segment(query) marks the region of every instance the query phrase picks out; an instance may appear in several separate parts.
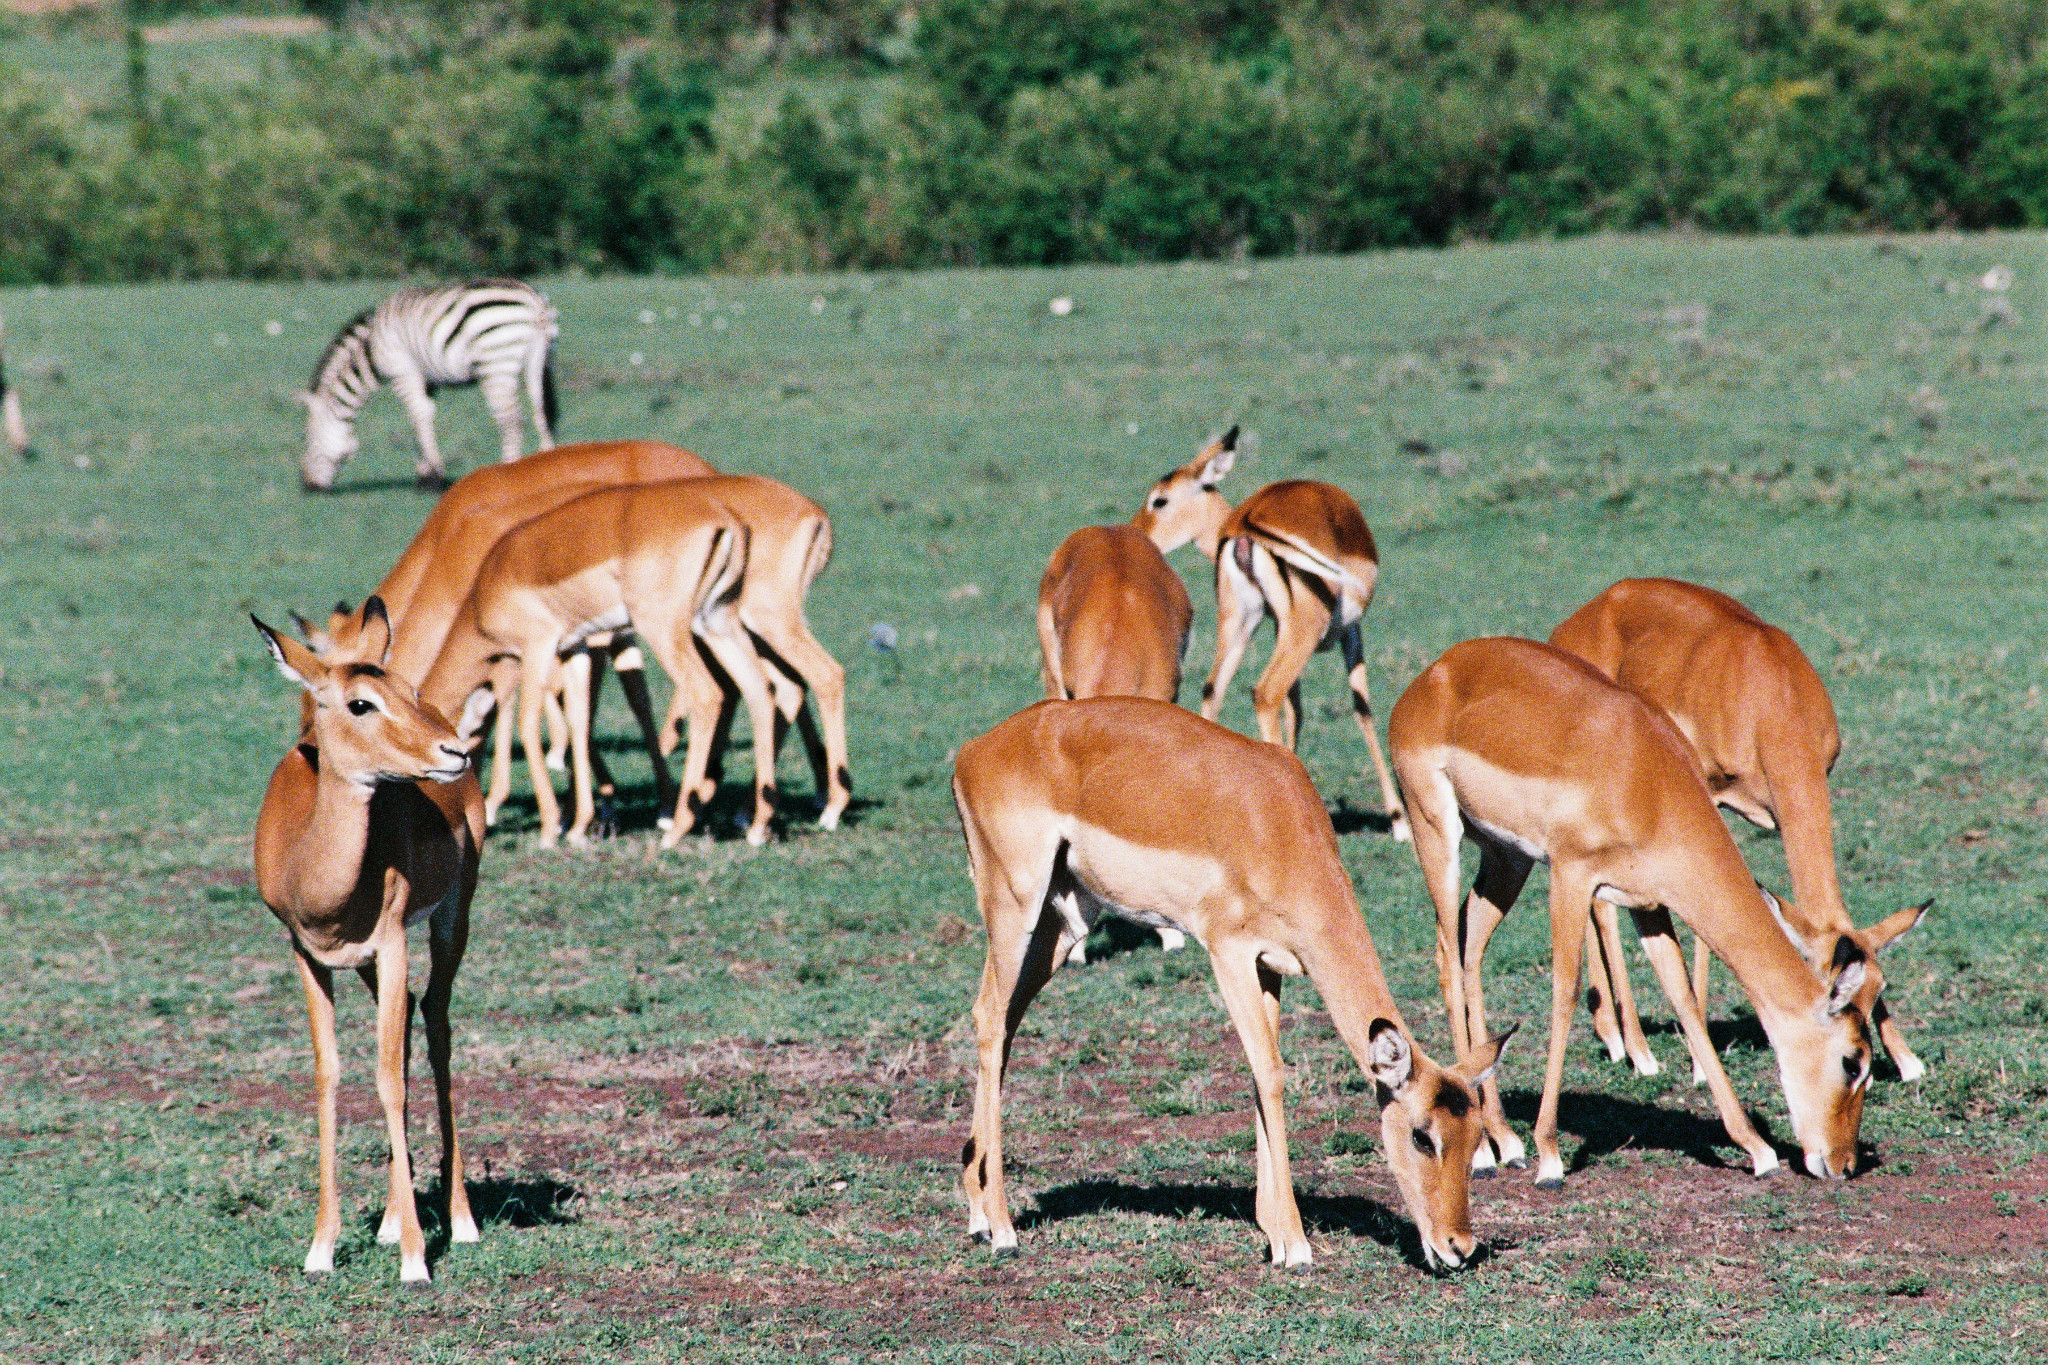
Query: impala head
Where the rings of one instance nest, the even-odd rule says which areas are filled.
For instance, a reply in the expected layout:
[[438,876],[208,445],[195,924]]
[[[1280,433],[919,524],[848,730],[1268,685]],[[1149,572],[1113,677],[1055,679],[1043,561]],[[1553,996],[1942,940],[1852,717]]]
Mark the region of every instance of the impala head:
[[1404,1201],[1418,1231],[1426,1261],[1433,1269],[1456,1270],[1471,1257],[1478,1243],[1470,1229],[1469,1190],[1472,1156],[1483,1134],[1478,1086],[1491,1072],[1512,1029],[1481,1047],[1469,1065],[1440,1068],[1416,1050],[1402,1029],[1384,1018],[1371,1024],[1369,1069],[1378,1085],[1384,1151]]
[[[1814,964],[1825,992],[1809,1007],[1808,1013],[1770,1029],[1795,1135],[1802,1148],[1807,1172],[1821,1179],[1842,1179],[1854,1174],[1858,1160],[1857,1142],[1863,1105],[1870,1084],[1875,1053],[1869,1009],[1858,1001],[1875,996],[1874,983],[1881,981],[1871,959],[1853,937],[1835,933],[1826,958]],[[1780,903],[1767,891],[1761,891],[1766,904],[1796,945],[1802,942],[1787,923]]]
[[359,440],[352,421],[344,415],[325,397],[315,392],[302,392],[297,397],[307,410],[306,444],[302,459],[302,485],[310,491],[330,489],[340,466],[359,449]]
[[389,781],[455,781],[468,767],[468,746],[443,717],[420,702],[414,688],[383,668],[390,649],[391,628],[381,599],[373,596],[363,604],[355,644],[324,660],[307,647],[252,617],[282,675],[303,687],[314,708],[308,729],[325,765],[346,780],[365,788]]
[[1794,924],[1806,922],[1806,917],[1783,911],[1781,904],[1766,891],[1764,896],[1795,945],[1819,973],[1827,975],[1840,939],[1847,938],[1862,954],[1868,967],[1854,1001],[1867,1019],[1875,1019],[1879,999],[1886,985],[1878,960],[1879,952],[1917,926],[1934,903],[1932,899],[1896,912],[1865,928],[1850,928],[1841,931],[1829,930],[1803,934],[1790,927]]
[[1234,425],[1226,434],[1208,444],[1193,461],[1171,472],[1154,484],[1131,524],[1148,536],[1163,554],[1193,540],[1209,559],[1216,558],[1221,527],[1232,506],[1215,488],[1232,467],[1236,457],[1239,428]]

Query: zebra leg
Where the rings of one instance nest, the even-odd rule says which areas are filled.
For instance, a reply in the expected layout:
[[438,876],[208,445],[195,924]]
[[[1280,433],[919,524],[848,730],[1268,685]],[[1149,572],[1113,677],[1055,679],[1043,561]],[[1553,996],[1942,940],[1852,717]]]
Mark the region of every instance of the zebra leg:
[[390,380],[391,387],[405,407],[422,452],[416,467],[416,476],[423,485],[446,485],[447,477],[435,436],[434,419],[436,404],[428,395],[424,379],[417,373],[406,372],[394,375]]
[[525,359],[524,376],[528,399],[534,418],[540,450],[553,449],[556,444],[553,422],[552,376],[550,372],[552,337],[542,336],[536,338]]
[[493,372],[480,377],[479,387],[501,435],[501,461],[508,463],[515,461],[523,455],[524,420],[519,401],[518,378],[514,374]]

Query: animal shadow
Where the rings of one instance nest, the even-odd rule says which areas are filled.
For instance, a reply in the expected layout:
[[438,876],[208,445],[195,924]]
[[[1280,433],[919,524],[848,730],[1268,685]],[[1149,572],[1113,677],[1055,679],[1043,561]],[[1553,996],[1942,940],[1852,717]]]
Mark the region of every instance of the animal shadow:
[[1340,796],[1330,816],[1335,833],[1341,836],[1362,832],[1367,832],[1384,835],[1392,832],[1392,817],[1384,811],[1354,808],[1346,798]]
[[[544,1177],[524,1180],[498,1179],[465,1182],[473,1216],[480,1229],[494,1227],[527,1228],[573,1224],[579,1219],[569,1206],[584,1196],[579,1189]],[[428,1188],[415,1194],[415,1206],[426,1241],[427,1258],[430,1266],[438,1263],[451,1246],[446,1191],[438,1178]],[[381,1203],[366,1211],[357,1223],[367,1237],[373,1240],[383,1220]]]
[[[1626,1147],[1680,1153],[1708,1167],[1733,1169],[1746,1160],[1733,1145],[1717,1117],[1703,1117],[1678,1109],[1635,1101],[1608,1094],[1565,1091],[1559,1095],[1559,1130],[1580,1137],[1580,1145],[1568,1164],[1568,1171],[1579,1171]],[[1526,1090],[1503,1091],[1503,1106],[1511,1121],[1532,1126],[1539,1110],[1539,1093]],[[1767,1142],[1780,1147],[1766,1120],[1752,1112],[1747,1116]],[[1723,1155],[1723,1149],[1737,1153],[1733,1160]]]
[[[1256,1225],[1254,1191],[1248,1187],[1217,1184],[1164,1184],[1140,1186],[1114,1180],[1082,1180],[1041,1191],[1034,1208],[1024,1211],[1014,1220],[1019,1232],[1079,1217],[1109,1213],[1146,1214],[1182,1220],[1198,1216]],[[1338,1234],[1366,1238],[1398,1252],[1416,1269],[1429,1269],[1415,1227],[1379,1202],[1357,1195],[1296,1194],[1305,1229],[1312,1234]]]

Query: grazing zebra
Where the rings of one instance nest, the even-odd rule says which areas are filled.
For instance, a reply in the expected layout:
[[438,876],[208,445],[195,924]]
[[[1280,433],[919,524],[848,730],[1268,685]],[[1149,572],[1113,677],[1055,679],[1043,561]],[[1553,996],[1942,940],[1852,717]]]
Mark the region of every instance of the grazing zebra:
[[5,438],[16,454],[25,458],[28,456],[28,438],[18,393],[7,385],[4,366],[4,321],[0,321],[0,430],[4,430]]
[[502,460],[512,462],[524,454],[519,389],[522,378],[534,414],[541,449],[553,448],[556,408],[550,351],[558,329],[556,312],[541,293],[520,282],[489,278],[446,287],[403,290],[346,323],[322,355],[309,391],[299,396],[309,411],[301,477],[308,492],[329,489],[342,463],[359,448],[353,418],[380,384],[388,382],[405,406],[422,450],[415,472],[423,486],[445,486],[447,478],[434,434],[434,390],[444,385],[477,383],[502,435]]

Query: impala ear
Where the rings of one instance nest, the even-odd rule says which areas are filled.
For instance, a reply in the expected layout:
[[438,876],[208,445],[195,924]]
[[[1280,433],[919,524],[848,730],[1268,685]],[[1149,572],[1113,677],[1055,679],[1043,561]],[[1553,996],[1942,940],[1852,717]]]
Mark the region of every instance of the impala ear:
[[1477,1049],[1471,1059],[1452,1068],[1453,1072],[1475,1088],[1490,1078],[1505,1046],[1519,1028],[1519,1022],[1512,1025]]
[[1398,1097],[1409,1085],[1413,1076],[1413,1053],[1408,1040],[1399,1028],[1390,1021],[1382,1018],[1373,1020],[1369,1033],[1369,1068],[1374,1080]]
[[392,639],[392,630],[385,605],[381,597],[374,594],[365,600],[361,610],[358,643],[359,654],[363,656],[375,655],[380,667],[388,663]]
[[1205,458],[1199,456],[1196,471],[1196,478],[1203,488],[1213,490],[1217,483],[1231,471],[1236,458],[1239,426],[1234,426],[1205,453]]
[[270,627],[252,614],[250,619],[261,635],[280,673],[286,678],[311,691],[325,675],[326,669],[317,656],[304,645]]
[[488,682],[474,689],[466,700],[455,727],[459,742],[474,752],[481,740],[482,730],[497,706],[496,694]]
[[1869,964],[1865,951],[1849,936],[1843,935],[1837,939],[1831,959],[1828,974],[1830,978],[1827,1012],[1830,1016],[1839,1015],[1851,1002],[1866,980]]
[[1874,952],[1881,950],[1917,926],[1935,901],[1930,898],[1920,904],[1894,913],[1864,931],[1861,937],[1868,950]]
[[1759,883],[1757,889],[1767,910],[1774,921],[1789,941],[1805,956],[1811,958],[1815,955],[1811,945],[1794,928],[1787,917],[1783,903],[1770,891]]

